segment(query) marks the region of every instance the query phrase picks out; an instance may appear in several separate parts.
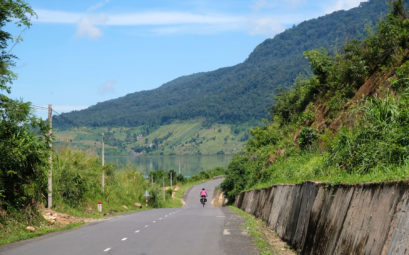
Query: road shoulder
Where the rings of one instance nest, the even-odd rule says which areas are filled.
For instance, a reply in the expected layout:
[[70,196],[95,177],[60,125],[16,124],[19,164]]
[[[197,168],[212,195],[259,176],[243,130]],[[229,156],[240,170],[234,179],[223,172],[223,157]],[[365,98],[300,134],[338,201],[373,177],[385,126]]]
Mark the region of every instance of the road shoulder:
[[246,221],[236,213],[226,207],[221,207],[222,210],[226,218],[224,226],[223,235],[222,241],[225,254],[246,255],[256,255],[260,253],[256,246],[252,238],[249,234],[247,230],[243,229],[243,225]]

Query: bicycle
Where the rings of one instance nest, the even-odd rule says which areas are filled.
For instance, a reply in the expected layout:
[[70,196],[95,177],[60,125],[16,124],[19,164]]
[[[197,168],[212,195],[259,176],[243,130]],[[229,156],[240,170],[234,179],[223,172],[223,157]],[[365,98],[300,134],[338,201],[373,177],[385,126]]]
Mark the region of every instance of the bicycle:
[[207,200],[206,196],[201,196],[201,197],[200,201],[203,207],[204,207],[206,202],[207,202]]

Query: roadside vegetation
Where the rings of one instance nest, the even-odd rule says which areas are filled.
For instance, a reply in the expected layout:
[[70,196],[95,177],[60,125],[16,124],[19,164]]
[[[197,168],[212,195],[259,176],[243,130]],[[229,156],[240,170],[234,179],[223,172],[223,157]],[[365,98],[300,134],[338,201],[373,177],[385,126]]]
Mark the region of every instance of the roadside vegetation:
[[255,244],[259,251],[259,255],[279,255],[277,254],[286,255],[293,255],[297,252],[292,251],[290,247],[283,241],[270,229],[266,225],[266,223],[252,215],[245,212],[233,206],[229,206],[229,209],[233,211],[243,218],[245,221],[242,226],[244,230],[252,237]]
[[265,121],[263,126],[251,130],[252,135],[242,152],[236,155],[228,167],[228,173],[222,187],[231,203],[235,196],[245,190],[265,187],[282,183],[298,183],[308,180],[322,181],[336,183],[377,182],[391,180],[409,179],[409,40],[409,19],[402,0],[396,0],[391,5],[391,12],[375,27],[368,30],[368,37],[359,41],[354,39],[348,43],[335,55],[323,49],[308,51],[304,54],[310,61],[313,74],[309,77],[300,77],[296,80],[292,89],[280,93],[276,98],[276,104],[271,107],[271,121]]
[[[115,165],[109,164],[102,167],[100,159],[95,153],[65,148],[60,148],[53,153],[53,206],[51,212],[54,216],[64,214],[74,217],[74,221],[61,224],[58,220],[55,222],[46,220],[46,213],[51,211],[45,208],[47,195],[46,188],[42,190],[37,199],[32,201],[32,204],[18,208],[10,203],[8,207],[0,209],[0,245],[37,236],[56,231],[73,228],[94,219],[110,216],[122,213],[155,208],[175,208],[183,206],[182,200],[185,193],[192,186],[224,174],[225,170],[221,168],[212,169],[187,178],[173,170],[168,171],[160,170],[150,172],[149,176],[144,176],[137,170],[129,166],[119,169]],[[144,194],[147,189],[149,193],[148,209],[145,206],[145,198]],[[103,171],[105,175],[104,192],[101,185]],[[102,202],[102,212],[98,212],[98,202]],[[42,182],[47,182],[44,174]]]

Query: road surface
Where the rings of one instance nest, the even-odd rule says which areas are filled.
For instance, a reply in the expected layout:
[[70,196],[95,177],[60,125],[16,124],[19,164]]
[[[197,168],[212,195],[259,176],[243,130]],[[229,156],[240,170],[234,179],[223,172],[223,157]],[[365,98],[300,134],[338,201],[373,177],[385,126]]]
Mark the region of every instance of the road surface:
[[211,205],[210,199],[203,209],[200,203],[200,191],[203,186],[208,190],[209,198],[213,197],[213,190],[222,180],[214,180],[192,188],[185,198],[186,204],[183,208],[173,209],[160,209],[148,210],[114,217],[101,221],[88,224],[77,229],[53,234],[0,247],[0,255],[46,255],[50,254],[67,255],[77,254],[86,255],[104,254],[115,255],[135,254],[140,255],[168,255],[196,254],[223,255],[258,254],[251,239],[240,226],[243,220],[226,208],[216,208]]

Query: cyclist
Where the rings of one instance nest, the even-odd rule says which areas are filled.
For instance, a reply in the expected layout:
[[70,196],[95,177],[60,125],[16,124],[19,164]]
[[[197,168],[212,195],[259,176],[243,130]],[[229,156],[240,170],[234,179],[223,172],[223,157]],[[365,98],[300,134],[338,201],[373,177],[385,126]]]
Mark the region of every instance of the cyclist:
[[202,187],[201,193],[200,191],[200,195],[202,198],[205,197],[203,198],[207,197],[207,192],[204,187],[203,189]]
[[207,190],[206,192],[205,188],[202,188],[201,192],[200,193],[201,198],[200,200],[204,207],[205,202],[207,202],[207,198],[206,200],[207,194]]

